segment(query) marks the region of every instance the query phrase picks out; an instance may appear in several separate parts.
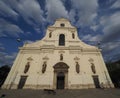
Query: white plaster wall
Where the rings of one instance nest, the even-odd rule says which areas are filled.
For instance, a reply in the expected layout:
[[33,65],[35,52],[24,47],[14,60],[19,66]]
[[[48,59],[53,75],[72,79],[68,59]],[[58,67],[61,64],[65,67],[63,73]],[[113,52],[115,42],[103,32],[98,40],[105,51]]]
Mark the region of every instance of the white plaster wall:
[[[58,19],[53,26],[48,27],[48,28],[46,31],[46,36],[41,40],[31,44],[26,44],[21,48],[9,74],[3,86],[3,88],[7,88],[6,89],[10,88],[10,84],[15,85],[17,85],[12,88],[16,89],[19,82],[21,76],[28,76],[27,80],[25,84],[25,85],[29,85],[24,88],[34,88],[34,90],[37,86],[38,85],[47,85],[46,87],[47,89],[49,85],[52,89],[53,88],[54,70],[53,66],[57,63],[59,62],[63,62],[67,64],[69,66],[68,73],[68,89],[76,89],[76,87],[72,87],[71,85],[84,85],[92,84],[94,85],[92,77],[92,75],[98,75],[100,83],[102,82],[107,84],[107,83],[109,79],[109,81],[112,86],[112,83],[105,65],[101,54],[99,49],[96,47],[88,45],[82,42],[78,37],[76,28],[72,26],[71,25],[69,21],[65,19]],[[65,36],[65,46],[60,46],[58,45],[59,41],[59,36],[60,34],[64,34]],[[96,70],[96,74],[93,74],[92,70],[91,72],[91,66],[89,60],[91,57],[94,61],[93,62],[95,66]],[[76,61],[79,62],[80,68],[80,73],[77,73],[75,68],[76,60],[73,59],[76,57],[77,57],[80,59]],[[44,61],[48,62],[47,63],[46,73],[42,73],[42,66]],[[24,71],[25,65],[28,63],[26,62],[30,62],[30,67],[29,71],[25,74]],[[62,51],[63,57],[63,59],[64,60],[60,61],[60,55]],[[65,23],[65,27],[60,27],[60,25],[61,23]],[[49,38],[49,34],[52,30],[52,36],[53,37]],[[72,33],[76,34],[75,35],[75,39],[72,38]],[[29,61],[28,58],[32,58],[34,60]],[[43,58],[47,57],[48,59],[46,60]],[[41,87],[39,87],[39,89],[44,89]],[[108,80],[106,78],[107,75]],[[81,86],[81,87],[79,89],[83,87]],[[105,74],[106,71],[106,76]],[[14,82],[13,84],[11,83]]]

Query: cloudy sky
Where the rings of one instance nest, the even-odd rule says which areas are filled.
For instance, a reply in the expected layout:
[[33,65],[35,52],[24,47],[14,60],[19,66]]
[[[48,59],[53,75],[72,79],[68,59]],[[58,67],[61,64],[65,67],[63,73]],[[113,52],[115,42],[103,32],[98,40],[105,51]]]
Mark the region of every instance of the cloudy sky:
[[[20,47],[26,42],[32,42],[38,40],[39,40],[45,36],[45,31],[47,27],[48,26],[54,23],[55,19],[63,17],[68,19],[70,20],[72,25],[76,26],[78,30],[78,34],[80,39],[85,42],[93,45],[97,45],[97,43],[100,43],[100,48],[102,48],[102,53],[104,57],[105,61],[112,61],[120,59],[120,0],[0,0],[0,66],[7,64],[12,64],[14,59],[18,52],[18,47]],[[20,42],[16,41],[19,37],[22,41]]]

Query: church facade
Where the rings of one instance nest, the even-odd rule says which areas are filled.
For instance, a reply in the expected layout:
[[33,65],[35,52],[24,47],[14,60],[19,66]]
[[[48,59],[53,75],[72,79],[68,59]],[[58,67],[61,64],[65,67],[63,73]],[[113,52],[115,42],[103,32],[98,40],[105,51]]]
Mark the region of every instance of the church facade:
[[70,23],[67,19],[62,18],[58,19],[57,19],[53,25],[47,28],[45,37],[41,40],[30,44],[25,44],[21,47],[19,52],[11,69],[10,73],[9,73],[7,78],[2,87],[4,89],[76,89],[95,88],[99,88],[101,83],[107,88],[114,87],[107,70],[101,54],[100,49],[94,46],[88,45],[81,41],[78,37],[77,29],[73,26]]

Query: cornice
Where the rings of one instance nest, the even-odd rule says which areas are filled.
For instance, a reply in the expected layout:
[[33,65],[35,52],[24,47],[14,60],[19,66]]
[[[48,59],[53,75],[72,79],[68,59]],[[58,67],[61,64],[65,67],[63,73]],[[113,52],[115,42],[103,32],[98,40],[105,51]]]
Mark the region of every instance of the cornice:
[[58,27],[50,26],[49,25],[48,30],[51,31],[58,29],[65,29],[75,32],[77,30],[76,27]]
[[53,45],[43,45],[39,47],[21,47],[20,50],[21,50],[25,51],[23,50],[28,51],[26,50],[30,51],[29,50],[33,51],[37,51],[38,49],[38,51],[45,50],[52,50],[50,49],[55,50],[72,50],[76,51],[77,50],[83,52],[100,52],[100,50],[96,48],[85,48],[78,46],[72,46],[72,45],[67,47],[63,46],[60,46],[56,47]]

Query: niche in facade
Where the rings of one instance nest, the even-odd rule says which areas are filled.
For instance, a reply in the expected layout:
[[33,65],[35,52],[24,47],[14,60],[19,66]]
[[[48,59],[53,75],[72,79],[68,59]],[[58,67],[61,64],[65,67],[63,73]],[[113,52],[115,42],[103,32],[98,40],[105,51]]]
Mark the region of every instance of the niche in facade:
[[45,73],[47,65],[46,62],[47,61],[43,62],[42,69],[42,73]]
[[79,73],[80,71],[80,66],[78,62],[76,62],[76,72]]
[[63,54],[60,54],[60,61],[64,60],[63,59]]
[[26,62],[28,63],[25,65],[24,73],[27,73],[30,67],[30,62]]
[[91,64],[91,69],[94,74],[96,73],[95,65],[92,63]]

